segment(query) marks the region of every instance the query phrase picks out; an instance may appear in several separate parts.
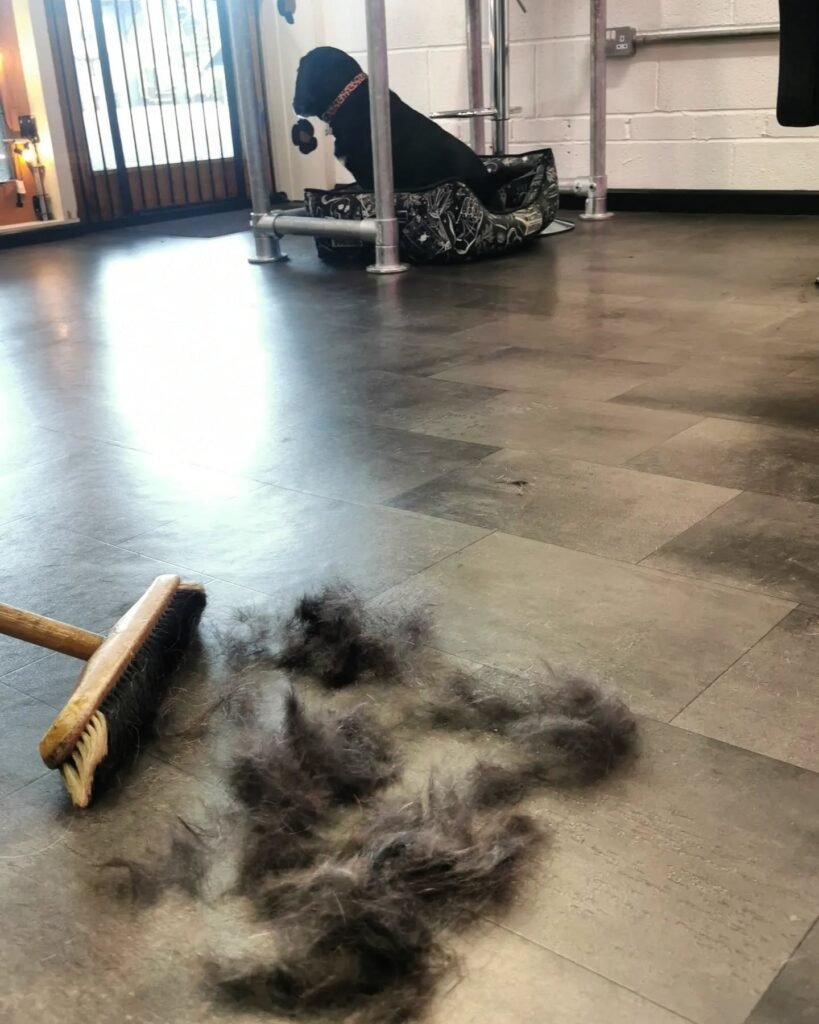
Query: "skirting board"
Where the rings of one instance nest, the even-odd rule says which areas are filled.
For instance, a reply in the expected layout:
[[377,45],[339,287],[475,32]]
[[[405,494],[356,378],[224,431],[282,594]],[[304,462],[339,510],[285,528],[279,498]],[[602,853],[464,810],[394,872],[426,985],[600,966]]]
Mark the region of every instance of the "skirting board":
[[[819,215],[819,192],[808,191],[680,190],[613,190],[608,191],[608,206],[614,212],[637,212],[719,214],[811,215]],[[578,210],[584,207],[585,200],[583,196],[568,192],[561,195],[561,209]]]

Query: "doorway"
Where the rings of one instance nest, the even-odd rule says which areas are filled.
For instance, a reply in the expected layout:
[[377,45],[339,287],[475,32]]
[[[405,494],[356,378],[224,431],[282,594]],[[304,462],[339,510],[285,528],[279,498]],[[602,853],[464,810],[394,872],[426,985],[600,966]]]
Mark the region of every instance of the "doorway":
[[[49,21],[82,220],[114,221],[162,211],[173,212],[194,207],[206,211],[232,202],[238,205],[247,198],[229,48],[223,45],[228,33],[223,0],[50,0]],[[248,15],[257,26],[255,3],[247,4]]]

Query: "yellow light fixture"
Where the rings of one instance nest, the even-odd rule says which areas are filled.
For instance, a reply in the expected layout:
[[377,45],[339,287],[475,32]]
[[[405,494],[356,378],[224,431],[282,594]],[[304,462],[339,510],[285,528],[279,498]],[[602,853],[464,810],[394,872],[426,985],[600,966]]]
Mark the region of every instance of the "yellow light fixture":
[[16,155],[21,157],[26,163],[30,164],[34,163],[36,156],[34,148],[30,142],[26,140],[22,140],[15,143],[14,147],[14,151]]

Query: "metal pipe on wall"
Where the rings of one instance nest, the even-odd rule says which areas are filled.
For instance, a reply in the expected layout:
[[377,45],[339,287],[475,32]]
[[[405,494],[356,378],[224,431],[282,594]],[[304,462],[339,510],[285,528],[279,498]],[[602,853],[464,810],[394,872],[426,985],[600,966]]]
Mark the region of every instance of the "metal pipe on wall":
[[641,46],[654,44],[688,42],[692,41],[717,41],[721,40],[778,37],[780,33],[779,27],[776,23],[752,26],[708,27],[695,29],[677,29],[643,32],[637,32],[634,38],[636,43]]
[[591,0],[590,7],[591,20],[590,27],[590,178],[584,213],[580,217],[587,220],[602,220],[611,216],[607,209],[606,147],[607,133],[606,119],[607,109],[607,68],[606,63],[607,7],[606,0]]
[[430,115],[431,119],[464,119],[487,118],[494,118],[496,113],[494,107],[486,107],[478,109],[465,109],[435,112]]
[[495,154],[504,154],[508,152],[509,95],[509,49],[508,26],[508,0],[489,0],[490,42],[492,53],[493,95],[493,105],[496,111],[493,145]]
[[378,274],[395,274],[409,269],[400,261],[398,224],[395,212],[393,163],[392,150],[385,0],[366,0],[368,73],[377,235],[375,245],[375,263],[367,271]]
[[230,47],[236,82],[237,104],[242,143],[247,169],[252,205],[251,222],[254,232],[256,255],[250,259],[250,263],[265,263],[285,261],[287,257],[282,251],[277,237],[257,231],[259,219],[268,212],[269,202],[265,169],[265,156],[262,135],[258,121],[259,99],[257,95],[253,64],[249,57],[252,50],[252,39],[249,19],[255,10],[255,4],[242,0],[227,0],[226,9],[229,38],[226,44]]
[[[470,115],[484,108],[483,63],[482,48],[482,0],[466,0],[467,52],[468,80]],[[473,116],[471,126],[471,146],[476,153],[483,155],[486,151],[486,127],[483,118]]]

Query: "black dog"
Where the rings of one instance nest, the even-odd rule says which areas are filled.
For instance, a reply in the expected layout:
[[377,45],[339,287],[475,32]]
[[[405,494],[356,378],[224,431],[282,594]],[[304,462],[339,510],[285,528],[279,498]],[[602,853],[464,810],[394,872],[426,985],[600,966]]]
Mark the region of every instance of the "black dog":
[[[353,175],[362,188],[372,190],[374,183],[369,104],[369,83],[359,64],[345,52],[332,47],[318,47],[304,56],[299,64],[293,107],[300,117],[318,116],[329,124],[335,138],[335,155]],[[463,181],[485,205],[489,205],[495,195],[497,184],[480,159],[470,148],[431,120],[407,105],[394,93],[390,91],[390,106],[395,190],[407,191],[421,189],[452,178]]]

